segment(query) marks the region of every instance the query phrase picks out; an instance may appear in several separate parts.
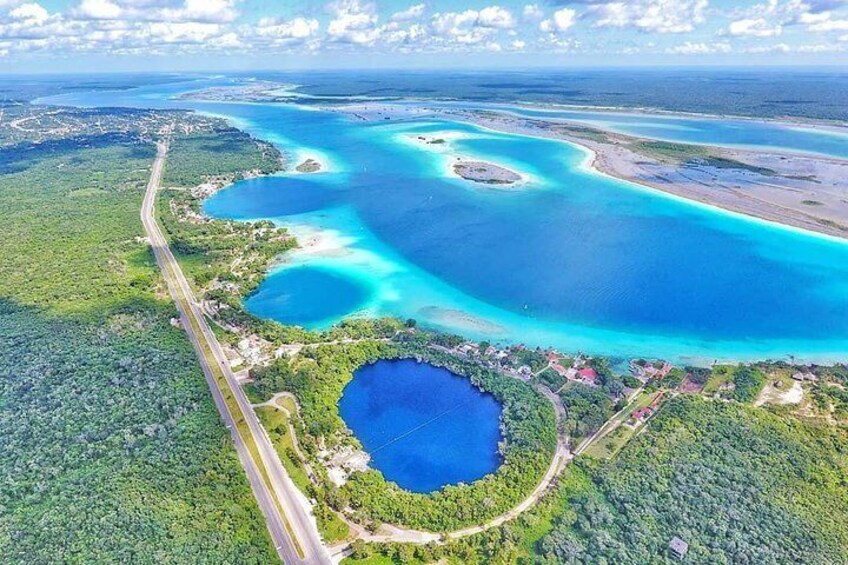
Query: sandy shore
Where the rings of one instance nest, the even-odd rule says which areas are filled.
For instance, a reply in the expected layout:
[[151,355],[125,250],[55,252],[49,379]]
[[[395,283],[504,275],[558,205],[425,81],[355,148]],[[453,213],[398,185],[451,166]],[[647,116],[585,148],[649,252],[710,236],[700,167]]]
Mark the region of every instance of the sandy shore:
[[582,146],[591,152],[585,165],[603,174],[649,187],[684,198],[762,219],[841,238],[848,238],[848,161],[827,157],[769,150],[736,149],[656,142],[577,124],[523,117],[506,112],[446,109],[371,103],[347,106],[343,110],[365,120],[408,119],[430,116],[466,122],[497,131],[563,140]]

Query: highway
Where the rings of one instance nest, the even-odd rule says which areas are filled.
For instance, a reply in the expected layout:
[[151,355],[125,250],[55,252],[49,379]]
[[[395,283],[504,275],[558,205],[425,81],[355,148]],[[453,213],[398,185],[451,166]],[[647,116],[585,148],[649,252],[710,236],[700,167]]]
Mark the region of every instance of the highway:
[[[168,150],[168,141],[158,143],[156,157],[141,209],[141,219],[157,262],[180,314],[181,322],[196,352],[220,415],[230,431],[240,460],[244,468],[255,497],[264,516],[275,547],[282,561],[287,564],[331,564],[330,556],[323,544],[308,503],[287,474],[248,400],[237,382],[226,357],[195,299],[193,291],[171,251],[155,217],[155,203]],[[259,463],[252,457],[247,443],[235,426],[243,420],[259,455]],[[240,413],[232,414],[225,397],[233,397]],[[222,391],[214,371],[222,374],[228,390]],[[263,478],[263,469],[267,475],[267,483]],[[211,353],[213,366],[207,354]]]

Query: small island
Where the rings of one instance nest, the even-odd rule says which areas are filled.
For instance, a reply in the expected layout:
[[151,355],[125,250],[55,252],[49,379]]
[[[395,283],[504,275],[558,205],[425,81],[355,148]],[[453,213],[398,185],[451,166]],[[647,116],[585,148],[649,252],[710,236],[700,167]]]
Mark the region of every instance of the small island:
[[433,138],[425,136],[417,136],[417,140],[429,145],[439,145],[447,143],[444,138],[438,137]]
[[464,161],[458,159],[453,165],[453,171],[463,179],[484,184],[497,185],[510,185],[522,180],[521,175],[503,167],[490,163],[482,161]]
[[295,170],[300,173],[314,173],[320,171],[322,167],[320,162],[311,158],[309,158],[296,166]]

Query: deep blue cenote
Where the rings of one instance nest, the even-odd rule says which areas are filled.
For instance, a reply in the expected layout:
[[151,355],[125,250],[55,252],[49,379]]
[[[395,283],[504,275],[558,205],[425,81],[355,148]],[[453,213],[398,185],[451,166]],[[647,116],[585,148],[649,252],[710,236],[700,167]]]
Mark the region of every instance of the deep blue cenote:
[[359,369],[345,389],[339,405],[341,416],[372,457],[371,465],[382,472],[387,479],[410,491],[425,493],[435,491],[448,484],[469,483],[495,471],[502,460],[497,446],[501,438],[499,426],[501,409],[494,397],[474,387],[468,379],[454,374],[445,369],[411,360],[382,360]]

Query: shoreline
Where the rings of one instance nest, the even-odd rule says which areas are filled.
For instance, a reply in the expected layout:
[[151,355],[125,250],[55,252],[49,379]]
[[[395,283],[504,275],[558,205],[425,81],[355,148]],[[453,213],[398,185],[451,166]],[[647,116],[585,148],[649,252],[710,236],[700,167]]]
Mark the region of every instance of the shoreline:
[[[431,98],[415,96],[373,96],[334,95],[318,96],[298,91],[306,85],[291,83],[280,83],[264,79],[253,79],[237,85],[203,88],[182,93],[181,98],[187,100],[221,102],[270,103],[295,103],[299,99],[330,98],[353,105],[370,104],[391,104],[398,101],[411,102],[422,106],[435,103],[463,103],[464,99],[455,97],[443,97]],[[520,100],[515,101],[493,100],[486,103],[502,106],[504,111],[511,107],[528,109],[560,111],[585,111],[611,114],[636,115],[650,115],[672,117],[690,117],[704,119],[754,121],[814,129],[828,129],[848,136],[848,120],[843,120],[789,116],[758,116],[727,113],[713,114],[694,111],[674,110],[645,106],[611,106]],[[259,82],[265,83],[269,88],[256,88]],[[207,95],[226,94],[219,99]]]
[[[587,152],[587,160],[580,166],[588,171],[631,184],[658,194],[679,198],[688,203],[708,207],[713,211],[736,214],[747,220],[764,221],[769,225],[845,243],[848,237],[848,159],[763,149],[731,148],[667,142],[629,136],[598,128],[486,111],[483,115],[477,110],[446,110],[430,108],[429,115],[434,118],[469,124],[492,132],[562,141]],[[400,120],[428,115],[421,108],[369,104],[327,109],[357,116],[361,120],[375,121],[388,117]],[[688,161],[664,158],[636,148],[665,145],[688,148],[694,157]]]
[[[695,354],[687,349],[685,353],[673,353],[665,356],[688,364],[707,365],[711,360],[719,359],[723,362],[748,362],[757,360],[781,357],[777,351],[792,350],[791,345],[781,346],[774,349],[762,349],[758,351],[744,347],[740,348],[741,344],[733,343],[720,353],[713,351],[705,352],[697,343],[693,343]],[[595,351],[600,355],[637,355],[655,351],[657,345],[666,341],[664,336],[639,336],[638,342],[647,342],[638,351],[627,346],[618,352],[598,352],[587,342],[577,337],[585,334],[586,327],[578,328],[570,327],[568,333],[575,341],[569,345],[563,344],[555,345],[568,351],[582,350]],[[827,347],[808,351],[798,358],[825,364],[835,363],[844,357],[844,353]],[[282,264],[298,262],[296,258],[301,250],[303,241],[296,234],[292,234],[298,242],[298,248],[281,256],[269,270],[273,271]],[[664,191],[657,192],[651,187],[635,183],[634,188],[642,190],[649,190],[670,198],[677,198],[702,206],[709,206],[716,211],[724,211],[711,204],[702,204],[684,197],[674,195]],[[578,146],[585,155],[582,166],[591,166],[595,153],[584,145],[560,138],[560,142]],[[445,327],[446,320],[429,320],[427,326],[439,331],[449,332],[457,328]],[[547,338],[546,332],[531,331],[533,338],[543,338],[537,341],[541,345],[551,346],[555,341]],[[590,341],[601,338],[604,333],[612,333],[611,337],[616,340],[625,337],[612,330],[607,329],[594,334]],[[808,236],[811,234],[794,228],[771,222],[775,228],[797,231]],[[744,214],[743,218],[749,221],[767,221]],[[822,237],[845,244],[843,239],[823,235]],[[373,312],[366,309],[359,314],[369,317],[375,316]],[[479,328],[466,328],[462,332],[471,331],[472,335],[479,332]],[[502,336],[508,341],[519,341],[515,336]],[[540,137],[529,133],[514,133],[514,135],[525,135],[529,137]],[[476,125],[482,129],[494,129],[481,125]],[[593,174],[603,174],[594,170]],[[635,336],[627,335],[627,339]],[[735,214],[739,212],[724,212]]]

